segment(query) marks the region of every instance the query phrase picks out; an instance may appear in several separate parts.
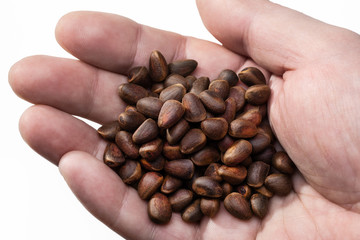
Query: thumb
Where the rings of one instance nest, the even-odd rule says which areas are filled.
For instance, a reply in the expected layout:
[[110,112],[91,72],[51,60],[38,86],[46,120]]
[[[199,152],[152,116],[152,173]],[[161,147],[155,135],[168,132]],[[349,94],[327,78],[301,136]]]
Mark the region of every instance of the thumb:
[[[334,44],[346,42],[346,38],[352,35],[350,32],[321,22],[296,11],[292,10],[265,0],[196,0],[200,15],[206,27],[224,46],[237,53],[248,56],[253,59],[256,63],[276,74],[281,75],[286,71],[295,69],[305,62],[315,61],[328,58],[336,53],[332,52]],[[336,32],[342,32],[342,37],[338,38]],[[349,32],[350,34],[344,34],[343,32]]]

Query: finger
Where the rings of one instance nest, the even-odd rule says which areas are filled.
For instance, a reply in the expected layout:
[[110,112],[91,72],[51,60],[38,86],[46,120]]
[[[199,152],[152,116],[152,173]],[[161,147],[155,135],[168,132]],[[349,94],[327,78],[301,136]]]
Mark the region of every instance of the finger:
[[73,150],[81,150],[101,159],[105,148],[106,142],[99,137],[96,130],[82,121],[68,114],[48,106],[40,105],[36,105],[26,110],[21,117],[19,124],[20,133],[29,146],[42,156],[57,165],[61,157],[66,153]]
[[[35,104],[43,104],[48,105],[72,114],[86,118],[101,124],[116,120],[119,114],[124,110],[125,104],[116,93],[119,85],[127,81],[125,76],[97,68],[80,61],[47,56],[33,56],[25,58],[14,64],[9,72],[9,82],[14,92],[23,99]],[[250,61],[245,61],[243,67],[247,65]]]
[[188,58],[197,60],[199,63],[197,70],[193,73],[196,75],[205,75],[212,78],[225,68],[229,68],[235,70],[239,69],[245,60],[244,58],[216,44],[194,38],[186,37],[173,33],[156,29],[140,24],[128,19],[117,15],[94,12],[73,12],[62,17],[57,25],[56,32],[57,40],[61,46],[73,55],[81,60],[103,69],[119,73],[126,74],[131,67],[139,65],[148,65],[149,58],[151,51],[156,49],[162,52],[168,62],[178,59],[184,59]]
[[76,115],[101,123],[105,123],[115,120],[119,114],[123,111],[125,105],[120,99],[117,94],[117,89],[120,84],[127,81],[124,76],[99,69],[77,60],[73,60],[46,56],[32,56],[24,59],[15,64],[11,69],[9,73],[9,81],[15,93],[25,100],[35,104],[45,104],[67,112]]
[[[226,2],[219,0],[198,0],[197,3],[200,14],[205,25],[214,36],[228,48],[238,53],[249,56],[257,63],[271,71],[279,75],[288,70],[294,69],[301,65],[306,61],[310,60],[314,62],[320,59],[327,59],[334,54],[332,44],[339,39],[334,39],[334,31],[341,31],[340,29],[326,24],[295,11],[264,0],[231,0]],[[350,34],[343,35],[344,40],[354,35]]]
[[[162,31],[139,25],[128,19],[115,15],[99,13],[77,12],[65,16],[60,21],[57,28],[57,34],[59,42],[76,56],[97,66],[116,72],[125,72],[134,65],[148,65],[148,55],[153,49],[163,49],[168,56],[167,60],[179,58],[193,58],[199,60],[199,65],[195,74],[216,77],[220,71],[226,68],[237,70],[245,63],[245,59],[215,44],[191,38],[186,38],[176,34]],[[114,120],[123,109],[122,103],[116,94],[117,86],[126,79],[118,74],[108,72],[78,61],[40,56],[23,59],[13,66],[9,74],[9,81],[14,90],[18,95],[26,100],[36,104],[46,104],[70,113],[102,123]],[[84,39],[83,32],[79,32],[75,26],[81,26],[80,29],[87,29],[88,34]],[[132,34],[137,29],[143,31],[141,39]],[[103,31],[104,37],[91,33]],[[103,24],[98,25],[92,23],[96,19]],[[137,49],[136,53],[131,52],[135,45]],[[126,31],[128,34],[119,34]]]
[[183,223],[178,214],[173,214],[171,221],[165,225],[156,225],[151,222],[147,215],[147,203],[139,198],[136,190],[126,186],[116,174],[112,170],[89,154],[84,152],[75,151],[64,155],[60,162],[59,169],[64,178],[71,189],[84,206],[96,217],[112,229],[127,239],[179,239],[179,236],[184,239],[194,239],[196,229],[193,225]]

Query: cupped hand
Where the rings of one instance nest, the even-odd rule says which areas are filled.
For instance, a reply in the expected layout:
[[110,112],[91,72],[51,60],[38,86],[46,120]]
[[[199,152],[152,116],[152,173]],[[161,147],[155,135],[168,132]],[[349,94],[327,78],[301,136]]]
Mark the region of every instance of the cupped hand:
[[[10,70],[9,81],[15,93],[35,105],[23,113],[20,122],[20,131],[25,141],[38,153],[59,167],[61,173],[76,196],[92,214],[118,233],[128,239],[347,239],[360,239],[360,123],[360,36],[352,32],[323,23],[291,10],[263,0],[197,0],[198,7],[205,26],[224,46],[190,37],[186,37],[141,25],[120,16],[93,12],[74,12],[63,17],[57,25],[56,36],[60,45],[79,60],[74,60],[45,56],[32,56],[19,61]],[[272,90],[272,96],[268,106],[270,123],[280,142],[300,170],[293,177],[294,191],[286,197],[274,197],[271,201],[268,215],[261,221],[254,217],[249,221],[242,221],[233,217],[222,207],[214,219],[205,218],[198,224],[183,223],[179,214],[174,214],[170,223],[166,225],[155,225],[147,217],[145,201],[140,200],[135,190],[124,185],[119,177],[100,161],[106,144],[98,135],[97,131],[73,115],[79,116],[102,124],[116,119],[125,106],[116,94],[117,86],[126,81],[126,73],[132,66],[147,65],[149,54],[154,49],[160,50],[168,61],[189,58],[197,60],[199,65],[194,75],[215,78],[222,69],[229,68],[238,72],[246,66],[256,66],[262,69]]]

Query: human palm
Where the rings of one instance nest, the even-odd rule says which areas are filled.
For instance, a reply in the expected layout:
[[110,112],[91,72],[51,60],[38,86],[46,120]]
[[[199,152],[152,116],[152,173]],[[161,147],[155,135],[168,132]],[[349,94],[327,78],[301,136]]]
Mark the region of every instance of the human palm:
[[[19,96],[35,104],[22,115],[20,122],[20,130],[24,139],[33,149],[56,165],[74,193],[90,212],[115,231],[129,239],[276,239],[360,239],[360,166],[358,145],[360,141],[358,120],[360,116],[358,104],[360,97],[360,69],[360,37],[348,31],[329,26],[292,11],[264,1],[198,1],[199,10],[206,26],[224,46],[143,26],[116,15],[88,12],[78,12],[70,14],[61,19],[56,30],[57,39],[64,48],[81,61],[44,56],[35,56],[24,59],[14,65],[9,74],[10,84]],[[119,84],[126,81],[125,75],[131,67],[147,64],[149,51],[159,49],[169,62],[178,59],[193,58],[200,63],[194,75],[215,78],[222,69],[229,68],[237,71],[251,64],[260,67],[264,72],[272,91],[272,96],[268,106],[270,122],[277,137],[300,171],[293,175],[294,191],[285,197],[272,197],[268,214],[262,221],[254,217],[249,221],[242,221],[233,217],[221,206],[219,213],[213,219],[205,218],[198,224],[183,223],[179,214],[174,214],[169,225],[154,225],[146,215],[146,202],[140,200],[135,190],[124,185],[119,177],[100,161],[106,144],[94,129],[72,115],[80,116],[102,124],[114,120],[125,107],[116,94],[116,90]],[[227,14],[222,18],[213,18],[215,11]]]

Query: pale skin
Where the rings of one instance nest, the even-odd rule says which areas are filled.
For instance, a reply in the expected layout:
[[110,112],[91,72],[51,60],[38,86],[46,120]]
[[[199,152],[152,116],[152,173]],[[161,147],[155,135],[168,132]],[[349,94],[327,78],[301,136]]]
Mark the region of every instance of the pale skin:
[[[360,239],[360,106],[360,36],[350,31],[325,24],[299,13],[263,0],[197,0],[200,14],[207,28],[224,46],[143,26],[121,16],[90,12],[75,12],[62,17],[56,28],[56,37],[60,45],[80,60],[63,59],[47,56],[31,56],[16,63],[9,72],[9,81],[15,93],[35,105],[24,112],[20,120],[19,127],[24,140],[38,153],[59,167],[60,172],[76,196],[91,213],[112,229],[127,239]],[[80,116],[102,124],[116,119],[125,106],[116,94],[117,85],[126,81],[126,73],[132,66],[147,65],[149,53],[154,49],[159,49],[169,61],[188,58],[195,59],[200,63],[194,75],[215,78],[222,69],[229,68],[237,72],[247,66],[256,66],[262,69],[272,90],[272,96],[268,106],[271,125],[281,144],[293,160],[299,170],[293,177],[294,191],[286,197],[272,197],[268,215],[262,221],[255,217],[248,221],[242,221],[232,217],[222,206],[215,219],[204,218],[199,225],[183,223],[179,214],[174,214],[168,225],[155,225],[147,217],[145,201],[140,200],[136,191],[123,184],[120,178],[101,162],[106,142],[99,137],[96,130],[71,115]]]

